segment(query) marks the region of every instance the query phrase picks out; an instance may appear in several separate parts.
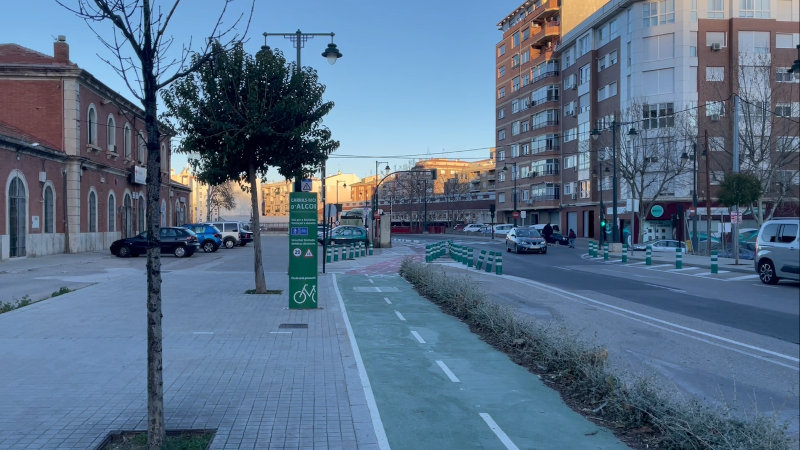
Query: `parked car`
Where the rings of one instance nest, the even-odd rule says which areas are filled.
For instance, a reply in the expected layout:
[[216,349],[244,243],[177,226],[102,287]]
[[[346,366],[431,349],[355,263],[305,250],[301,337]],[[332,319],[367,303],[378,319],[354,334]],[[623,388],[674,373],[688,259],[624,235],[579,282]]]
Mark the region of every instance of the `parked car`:
[[472,224],[468,224],[463,227],[462,231],[467,232],[480,232],[484,226],[483,224],[471,223]]
[[465,224],[457,224],[453,227],[453,231],[463,231]]
[[800,280],[800,218],[782,218],[766,221],[760,229],[756,241],[754,263],[754,267],[762,282],[766,284],[776,284],[782,278]]
[[216,227],[221,233],[224,247],[230,249],[237,245],[242,245],[239,231],[242,225],[238,222],[232,221],[221,221],[219,222],[210,222],[206,223]]
[[[754,259],[754,251],[746,247],[740,245],[738,249],[739,259],[743,259],[750,260]],[[718,252],[718,257],[729,258],[735,258],[735,251],[730,247]]]
[[[327,239],[328,245],[332,244],[349,244],[351,243],[364,242],[366,245],[369,241],[367,231],[365,227],[352,225],[342,225],[332,229]],[[317,239],[320,243],[324,243],[321,237]]]
[[497,224],[493,226],[495,236],[496,235],[505,236],[514,226],[513,224]]
[[239,233],[239,240],[238,244],[241,246],[245,246],[248,243],[253,242],[253,234],[248,224],[240,222]]
[[660,240],[652,240],[642,243],[633,245],[633,250],[646,250],[648,246],[652,246],[652,252],[669,252],[676,253],[676,249],[680,248],[682,253],[687,253],[687,247],[685,243],[677,240],[668,240],[662,239]]
[[546,254],[547,250],[547,244],[542,236],[536,229],[529,227],[513,227],[506,233],[506,248],[507,252],[521,253],[522,252],[536,252]]
[[[535,224],[530,226],[534,228],[541,233],[543,233],[543,230],[546,224]],[[560,228],[558,224],[551,224],[551,227],[554,233],[556,232],[560,232]]]
[[[198,239],[195,233],[188,229],[180,227],[163,227],[159,229],[159,237],[161,253],[171,253],[179,258],[192,255],[199,247]],[[111,253],[119,257],[137,256],[147,252],[147,232],[143,232],[136,236],[115,241],[111,244],[110,249]]]
[[185,224],[180,227],[186,228],[194,232],[197,236],[200,247],[204,252],[208,253],[217,251],[222,244],[222,236],[220,231],[212,225],[205,224],[199,223],[201,224]]
[[554,232],[547,241],[550,244],[566,245],[567,247],[569,244],[569,239],[560,233],[556,232]]

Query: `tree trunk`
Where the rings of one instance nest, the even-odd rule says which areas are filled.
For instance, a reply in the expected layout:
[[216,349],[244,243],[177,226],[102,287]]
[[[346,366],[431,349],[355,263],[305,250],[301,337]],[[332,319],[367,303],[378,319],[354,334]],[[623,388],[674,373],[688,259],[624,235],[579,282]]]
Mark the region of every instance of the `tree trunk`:
[[248,181],[250,185],[252,218],[254,254],[255,290],[257,294],[266,294],[267,291],[263,267],[261,248],[260,223],[260,212],[258,206],[258,191],[256,181],[256,177],[255,166],[251,163],[248,168]]
[[148,206],[147,223],[148,237],[147,266],[147,407],[148,416],[147,443],[149,450],[162,449],[165,437],[163,398],[162,334],[161,269],[159,239],[161,192],[161,170],[159,134],[157,119],[157,83],[153,73],[154,57],[151,51],[149,30],[145,30],[145,50],[147,54],[142,56],[142,70],[144,89],[145,122],[147,134],[147,190]]

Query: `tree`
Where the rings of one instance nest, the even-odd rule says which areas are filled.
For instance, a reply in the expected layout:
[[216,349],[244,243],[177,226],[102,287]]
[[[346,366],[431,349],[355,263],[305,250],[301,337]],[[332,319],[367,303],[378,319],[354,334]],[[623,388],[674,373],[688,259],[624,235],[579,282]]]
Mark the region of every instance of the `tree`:
[[206,221],[212,221],[212,213],[215,209],[217,212],[217,216],[218,218],[220,209],[230,210],[236,208],[236,201],[233,189],[233,183],[229,182],[226,182],[215,185],[209,185],[207,189],[206,204]]
[[[165,434],[163,404],[161,284],[159,237],[159,214],[161,179],[160,143],[161,133],[157,119],[157,94],[162,88],[196,70],[209,56],[211,39],[219,40],[231,34],[242,17],[226,30],[220,30],[230,0],[225,0],[221,12],[205,46],[198,52],[193,51],[190,44],[184,48],[179,57],[171,58],[168,52],[175,39],[165,34],[181,0],[176,0],[164,12],[150,0],[80,0],[66,4],[61,0],[56,0],[58,4],[85,20],[101,42],[113,54],[113,59],[104,59],[123,79],[133,94],[143,105],[147,138],[147,214],[147,338],[148,368],[147,373],[148,449],[162,449]],[[110,22],[113,26],[113,39],[107,40],[94,29],[92,23]],[[189,58],[194,55],[190,64]]]
[[[215,44],[212,58],[201,65],[198,71],[177,82],[162,95],[176,129],[184,136],[182,150],[196,155],[190,162],[201,180],[212,185],[234,180],[251,192],[251,204],[254,230],[259,228],[257,177],[265,181],[269,167],[276,167],[279,173],[288,178],[298,173],[312,174],[338,146],[338,142],[331,140],[331,131],[322,125],[322,118],[333,108],[333,103],[321,100],[325,87],[317,82],[316,72],[310,68],[298,70],[287,64],[281,52],[264,47],[254,56],[248,55],[240,42],[228,51]],[[266,293],[259,233],[254,233],[255,293]]]
[[740,173],[733,173],[726,176],[720,186],[719,197],[719,201],[723,204],[729,207],[751,204],[758,200],[761,194],[762,187],[758,178],[752,174]]
[[443,193],[448,206],[448,227],[454,226],[453,222],[464,221],[464,211],[463,207],[464,203],[462,199],[464,195],[469,193],[470,187],[470,182],[467,177],[468,173],[459,173],[454,176],[443,183]]

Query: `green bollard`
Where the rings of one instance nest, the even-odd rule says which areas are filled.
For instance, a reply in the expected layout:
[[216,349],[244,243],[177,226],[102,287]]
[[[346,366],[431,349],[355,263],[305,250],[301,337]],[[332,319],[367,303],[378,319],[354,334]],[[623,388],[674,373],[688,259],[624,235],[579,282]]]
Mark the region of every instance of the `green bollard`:
[[604,261],[608,261],[609,259],[609,245],[608,243],[604,243],[603,253],[603,257]]
[[326,249],[326,261],[327,263],[331,263],[332,261],[332,248],[329,246],[327,246]]
[[712,274],[717,274],[718,272],[718,255],[717,251],[712,251],[711,256],[711,264],[710,269]]
[[682,267],[682,249],[680,248],[676,248],[676,253],[675,268],[677,269],[681,269]]
[[349,260],[353,260],[355,259],[354,244],[352,243],[350,244],[349,245],[349,251],[348,258]]
[[652,246],[650,245],[648,245],[646,249],[646,265],[648,266],[652,265]]
[[472,268],[474,263],[473,258],[474,260],[473,248],[469,247],[471,248],[468,248],[468,257],[467,264],[468,268]]
[[360,242],[359,245],[361,252],[361,256],[363,257],[367,256],[367,247],[365,243],[364,242]]
[[502,252],[498,252],[495,266],[497,275],[502,275]]
[[596,256],[595,247],[596,244],[594,240],[593,240],[589,242],[589,253],[590,257],[594,258]]
[[373,244],[374,243],[370,242],[369,247],[369,254],[371,257],[374,253]]
[[431,247],[430,245],[426,245],[425,248],[425,261],[426,263],[430,263],[431,261]]
[[486,251],[487,250],[481,250],[479,255],[478,260],[476,263],[476,268],[477,270],[481,270],[485,261]]
[[335,262],[339,260],[340,247],[338,245],[334,244],[332,244],[333,248],[333,261]]
[[622,249],[622,263],[627,263],[628,259],[627,253],[628,249],[628,248],[627,244],[623,244]]
[[485,271],[490,273],[492,271],[492,267],[494,260],[494,252],[490,251],[487,255],[487,260],[486,264]]

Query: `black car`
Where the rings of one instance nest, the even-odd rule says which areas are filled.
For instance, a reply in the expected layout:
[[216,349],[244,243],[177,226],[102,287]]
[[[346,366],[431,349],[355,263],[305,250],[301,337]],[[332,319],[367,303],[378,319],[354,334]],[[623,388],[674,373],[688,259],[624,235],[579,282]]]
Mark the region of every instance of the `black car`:
[[[171,253],[178,257],[190,256],[198,249],[199,245],[196,234],[192,231],[185,228],[177,227],[164,227],[159,230],[160,249],[162,253]],[[143,232],[138,235],[133,237],[118,240],[112,243],[110,247],[111,253],[119,257],[137,256],[146,253],[147,249],[147,232]]]
[[547,242],[550,244],[569,245],[569,239],[561,234],[562,233],[554,232],[547,238]]
[[250,229],[249,225],[241,223],[239,229],[239,245],[244,246],[248,243],[253,242],[253,233]]

